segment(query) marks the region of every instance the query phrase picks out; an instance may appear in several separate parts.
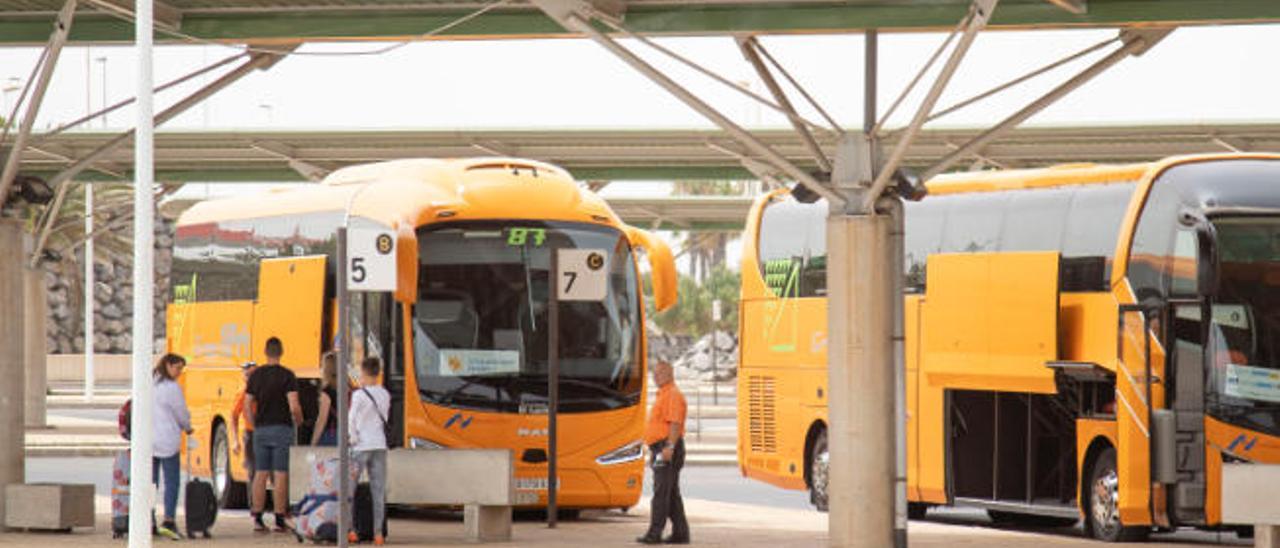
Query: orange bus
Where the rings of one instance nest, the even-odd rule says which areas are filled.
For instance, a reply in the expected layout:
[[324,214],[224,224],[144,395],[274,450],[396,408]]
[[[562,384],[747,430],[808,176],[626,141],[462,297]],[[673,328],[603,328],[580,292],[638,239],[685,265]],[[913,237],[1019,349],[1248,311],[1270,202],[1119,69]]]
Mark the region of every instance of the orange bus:
[[658,311],[675,302],[674,262],[669,248],[656,235],[625,225],[603,200],[579,186],[563,168],[528,160],[485,158],[449,160],[403,160],[338,169],[320,184],[195,204],[178,219],[173,260],[174,299],[168,309],[167,350],[189,357],[184,387],[201,450],[193,460],[193,473],[211,478],[224,505],[244,504],[246,476],[241,453],[232,450],[229,410],[244,385],[239,365],[248,360],[263,362],[263,341],[275,335],[284,343],[283,363],[300,375],[306,423],[299,428],[299,442],[308,443],[321,356],[334,346],[336,229],[349,211],[352,227],[380,227],[396,234],[396,291],[353,294],[353,359],[378,354],[386,364],[383,382],[392,394],[393,445],[422,450],[449,448],[508,448],[515,454],[518,503],[522,506],[546,505],[548,383],[547,378],[549,269],[552,250],[570,248],[604,249],[608,276],[603,302],[564,302],[560,306],[559,504],[566,508],[626,508],[636,504],[641,493],[646,348],[643,298],[637,250],[646,251]]
[[[1233,154],[1181,157],[1137,165],[1069,165],[1038,169],[953,174],[931,180],[924,201],[906,204],[904,324],[908,514],[919,518],[934,504],[984,507],[995,521],[1083,522],[1088,534],[1103,540],[1139,539],[1157,527],[1238,528],[1221,522],[1223,462],[1280,463],[1280,155]],[[813,503],[825,509],[828,471],[824,202],[800,203],[784,190],[760,198],[748,219],[742,267],[738,459],[743,475],[789,489],[808,489]]]

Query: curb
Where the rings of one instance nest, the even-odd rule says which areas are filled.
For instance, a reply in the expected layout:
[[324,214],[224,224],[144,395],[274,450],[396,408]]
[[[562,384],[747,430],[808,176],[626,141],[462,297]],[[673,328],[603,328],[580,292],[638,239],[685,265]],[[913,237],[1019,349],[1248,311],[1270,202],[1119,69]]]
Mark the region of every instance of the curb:
[[128,446],[69,446],[28,446],[25,451],[26,458],[84,457],[113,457],[121,451],[127,450]]

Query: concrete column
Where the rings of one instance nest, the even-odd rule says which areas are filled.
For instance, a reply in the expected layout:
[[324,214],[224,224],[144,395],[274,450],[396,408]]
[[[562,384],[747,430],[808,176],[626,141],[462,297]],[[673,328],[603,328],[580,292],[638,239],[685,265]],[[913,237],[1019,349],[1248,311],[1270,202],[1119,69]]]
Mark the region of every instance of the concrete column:
[[1255,548],[1280,548],[1280,526],[1274,525],[1255,525]]
[[26,377],[25,386],[25,426],[29,428],[43,428],[47,425],[46,408],[47,376],[46,317],[47,304],[44,283],[44,271],[39,268],[24,268],[25,274],[25,350]]
[[894,490],[895,460],[894,383],[892,336],[892,251],[890,237],[893,221],[888,215],[843,215],[835,210],[827,220],[829,345],[829,443],[831,462],[829,486],[829,535],[831,546],[881,548],[894,545]]
[[[0,322],[4,323],[0,331],[0,376],[6,380],[0,383],[0,440],[5,440],[0,445],[0,486],[25,482],[24,445],[24,385],[25,357],[24,338],[26,322],[24,315],[24,292],[25,278],[23,270],[23,232],[21,223],[13,219],[0,219],[0,256],[6,259],[0,261]],[[4,500],[0,496],[0,516],[4,515]]]

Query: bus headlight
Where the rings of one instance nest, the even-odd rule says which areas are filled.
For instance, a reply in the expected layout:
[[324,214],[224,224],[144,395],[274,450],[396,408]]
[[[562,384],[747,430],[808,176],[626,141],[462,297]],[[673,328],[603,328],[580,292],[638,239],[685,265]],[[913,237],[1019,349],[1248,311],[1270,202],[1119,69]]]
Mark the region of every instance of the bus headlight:
[[412,449],[425,449],[432,450],[445,449],[444,445],[422,438],[414,437],[410,437],[409,446]]
[[613,465],[640,460],[643,456],[643,444],[639,439],[623,446],[597,457],[596,462],[601,465]]

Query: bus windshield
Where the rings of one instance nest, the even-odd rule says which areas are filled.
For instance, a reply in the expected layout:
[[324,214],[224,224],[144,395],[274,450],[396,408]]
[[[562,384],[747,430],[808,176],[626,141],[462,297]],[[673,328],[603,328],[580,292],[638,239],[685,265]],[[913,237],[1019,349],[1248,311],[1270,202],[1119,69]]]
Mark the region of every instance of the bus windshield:
[[419,293],[413,316],[416,378],[423,399],[439,405],[505,412],[546,413],[548,405],[548,298],[550,259],[552,249],[577,248],[605,250],[609,274],[606,298],[601,302],[564,302],[560,304],[560,412],[585,412],[621,408],[639,403],[643,382],[639,356],[641,331],[637,275],[630,246],[621,232],[613,228],[581,224],[531,221],[482,221],[434,225],[419,229]]
[[1219,243],[1219,286],[1213,307],[1213,320],[1210,331],[1210,348],[1212,359],[1210,406],[1224,420],[1270,433],[1280,433],[1280,218],[1258,217],[1227,217],[1214,221]]

